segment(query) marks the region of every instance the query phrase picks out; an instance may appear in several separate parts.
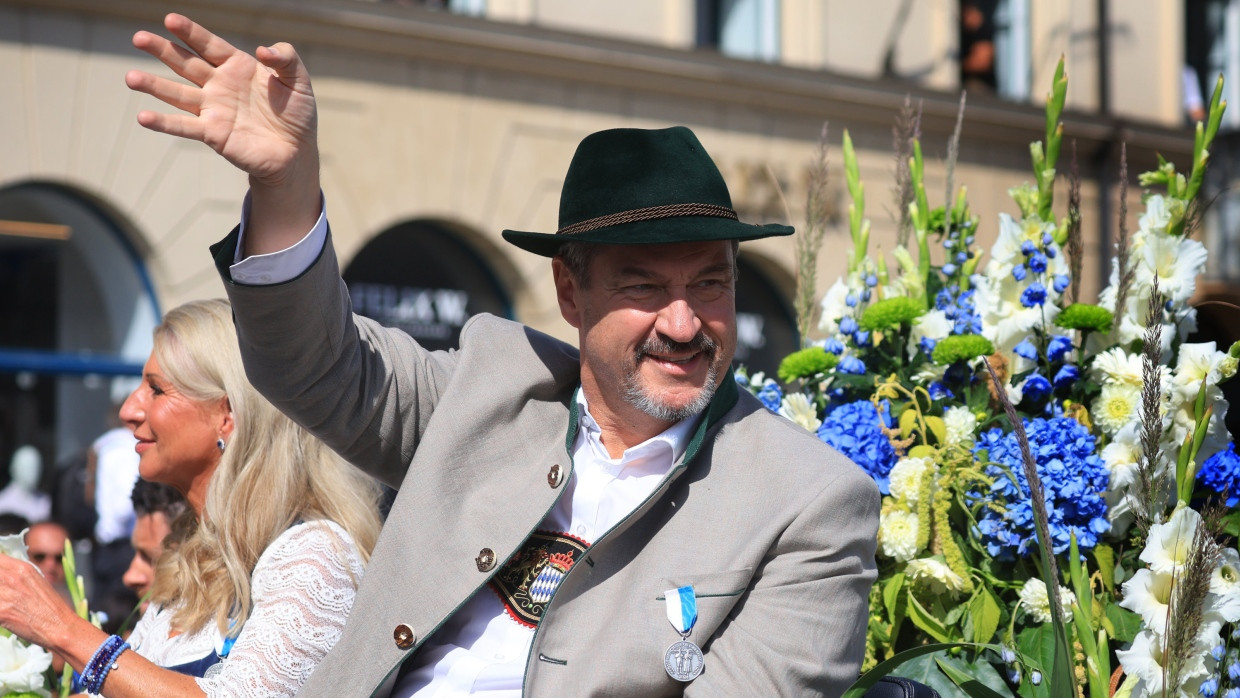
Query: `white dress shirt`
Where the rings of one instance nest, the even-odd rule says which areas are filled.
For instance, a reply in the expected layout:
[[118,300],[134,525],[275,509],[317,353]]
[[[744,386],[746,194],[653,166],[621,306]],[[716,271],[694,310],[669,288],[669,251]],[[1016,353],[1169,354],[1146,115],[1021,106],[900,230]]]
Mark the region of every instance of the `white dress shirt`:
[[[474,695],[519,698],[534,630],[512,620],[498,596],[489,586],[483,588],[451,616],[422,646],[391,692],[392,698],[443,698]],[[544,530],[567,533],[591,545],[644,502],[657,487],[677,459],[683,455],[700,416],[677,423],[664,432],[625,451],[619,459],[612,459],[601,441],[601,430],[591,415],[583,392],[578,388],[579,428],[572,452],[574,469],[565,491],[540,526]],[[298,277],[315,262],[326,241],[327,229],[325,205],[315,226],[301,241],[281,252],[248,257],[229,267],[235,282],[256,285],[278,284]],[[246,194],[240,234],[244,236],[250,201]]]

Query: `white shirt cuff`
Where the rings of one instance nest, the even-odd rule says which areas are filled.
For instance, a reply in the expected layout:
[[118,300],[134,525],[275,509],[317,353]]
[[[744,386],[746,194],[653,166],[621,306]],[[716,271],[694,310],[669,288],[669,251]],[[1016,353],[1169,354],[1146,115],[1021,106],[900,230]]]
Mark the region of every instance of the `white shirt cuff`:
[[321,212],[313,228],[299,241],[290,247],[277,252],[241,258],[246,225],[250,214],[251,197],[247,191],[243,204],[239,235],[234,261],[230,268],[231,277],[234,282],[249,285],[274,285],[293,280],[310,268],[322,252],[327,239],[327,227],[325,201],[321,193],[320,198]]

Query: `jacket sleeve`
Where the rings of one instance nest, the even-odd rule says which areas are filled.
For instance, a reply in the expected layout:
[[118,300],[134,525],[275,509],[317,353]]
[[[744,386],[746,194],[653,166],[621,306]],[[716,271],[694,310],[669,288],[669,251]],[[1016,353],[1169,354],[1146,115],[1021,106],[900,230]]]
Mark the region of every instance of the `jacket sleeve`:
[[848,467],[822,490],[779,536],[744,595],[707,646],[704,673],[686,687],[685,696],[755,695],[839,696],[858,677],[867,631],[869,591],[876,576],[875,555],[879,505],[878,489],[859,469]]
[[230,299],[247,376],[260,393],[352,463],[391,486],[399,486],[444,385],[448,382],[455,364],[454,352],[429,352],[404,333],[352,314],[349,294],[341,277],[330,236],[320,256],[305,273],[286,283],[264,286],[245,285],[233,282],[227,270],[236,249],[237,229],[211,249]]

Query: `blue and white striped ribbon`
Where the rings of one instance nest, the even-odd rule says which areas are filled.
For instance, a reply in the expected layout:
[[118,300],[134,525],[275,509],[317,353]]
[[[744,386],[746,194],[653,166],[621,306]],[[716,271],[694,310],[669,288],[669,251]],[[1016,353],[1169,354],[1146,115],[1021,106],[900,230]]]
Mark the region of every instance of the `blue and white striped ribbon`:
[[696,597],[692,586],[686,586],[676,589],[665,591],[665,597],[667,616],[669,621],[679,634],[686,635],[691,631],[697,619]]

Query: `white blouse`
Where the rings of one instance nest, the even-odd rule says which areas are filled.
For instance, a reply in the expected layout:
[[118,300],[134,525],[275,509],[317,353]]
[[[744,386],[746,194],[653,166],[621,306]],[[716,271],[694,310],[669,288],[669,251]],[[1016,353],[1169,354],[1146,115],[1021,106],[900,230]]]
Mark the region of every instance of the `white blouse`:
[[[334,522],[320,520],[296,524],[276,538],[261,555],[251,577],[252,610],[228,656],[209,671],[209,677],[196,680],[208,697],[265,696],[293,696],[340,636],[363,571],[362,558],[350,536]],[[152,605],[136,626],[128,641],[136,652],[159,666],[171,667],[201,659],[216,651],[219,634],[212,621],[196,633],[183,633],[170,638],[172,610]]]

